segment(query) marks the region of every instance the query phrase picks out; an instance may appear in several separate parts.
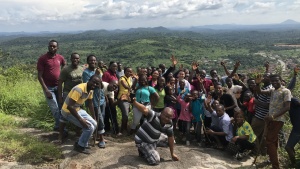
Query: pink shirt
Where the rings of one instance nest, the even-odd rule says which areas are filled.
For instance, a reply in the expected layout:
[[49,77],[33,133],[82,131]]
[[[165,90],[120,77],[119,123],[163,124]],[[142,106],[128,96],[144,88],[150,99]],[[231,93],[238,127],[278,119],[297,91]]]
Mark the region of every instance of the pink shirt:
[[178,97],[177,95],[177,100],[181,106],[181,111],[179,117],[179,119],[185,121],[190,122],[191,120],[192,114],[190,110],[189,109],[190,102],[184,102],[186,101],[182,100],[180,94]]
[[39,57],[37,64],[37,70],[39,71],[43,71],[42,77],[46,86],[49,87],[54,87],[58,85],[58,80],[60,75],[61,67],[67,64],[63,56],[58,54],[54,54],[56,55],[53,57],[48,53],[47,53]]

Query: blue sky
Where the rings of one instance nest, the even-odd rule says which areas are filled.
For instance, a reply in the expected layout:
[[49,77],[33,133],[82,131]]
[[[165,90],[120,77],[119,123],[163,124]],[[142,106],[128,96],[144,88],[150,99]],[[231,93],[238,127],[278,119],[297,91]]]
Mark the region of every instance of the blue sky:
[[64,31],[85,30],[106,29],[110,30],[117,29],[123,29],[141,27],[154,27],[158,26],[171,27],[185,27],[215,24],[241,24],[245,25],[262,24],[279,23],[289,19],[300,21],[300,0],[263,0],[259,1],[251,0],[150,0],[146,1],[142,0],[53,0],[49,1],[41,0],[0,0],[0,32],[5,32],[24,31],[28,32],[45,31]]

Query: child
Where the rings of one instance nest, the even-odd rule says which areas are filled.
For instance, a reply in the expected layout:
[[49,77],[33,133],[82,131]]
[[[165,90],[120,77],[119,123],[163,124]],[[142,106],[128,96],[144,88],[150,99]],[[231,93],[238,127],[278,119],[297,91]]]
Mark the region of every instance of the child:
[[178,119],[182,121],[180,125],[181,125],[181,129],[180,127],[182,133],[185,134],[186,138],[186,145],[190,145],[190,133],[191,121],[192,117],[193,117],[191,112],[189,108],[190,102],[191,98],[190,100],[191,95],[189,93],[185,95],[184,100],[181,98],[183,94],[182,92],[177,98],[178,103],[181,105],[181,112]]
[[175,107],[177,102],[177,99],[173,89],[174,88],[168,85],[165,88],[165,94],[166,94],[164,99],[165,107],[169,107],[174,110],[172,111],[174,112],[172,120],[173,124],[174,128],[173,126],[173,131],[177,130],[176,129],[177,120],[178,116],[177,115],[177,111]]
[[252,120],[252,116],[253,117],[255,113],[255,109],[254,98],[251,92],[250,91],[246,91],[244,94],[243,99],[244,100],[243,104],[246,108],[247,121],[251,124]]
[[[175,92],[177,96],[181,95],[181,99],[185,99],[183,98],[191,91],[186,87],[185,86],[185,80],[183,79],[184,80],[179,80],[179,83],[178,82],[177,78],[175,81]],[[179,117],[181,112],[181,107],[179,103],[177,103],[176,106],[177,111],[178,115]],[[178,126],[180,131],[184,129],[180,128],[182,127],[180,118],[178,121]],[[177,85],[179,84],[179,87]]]
[[193,121],[192,120],[194,126],[196,137],[197,142],[200,143],[201,141],[201,132],[202,122],[204,115],[204,109],[203,105],[205,98],[205,96],[201,94],[199,96],[199,92],[196,90],[195,89],[192,93],[192,100],[190,105],[190,109],[192,112],[194,118]]

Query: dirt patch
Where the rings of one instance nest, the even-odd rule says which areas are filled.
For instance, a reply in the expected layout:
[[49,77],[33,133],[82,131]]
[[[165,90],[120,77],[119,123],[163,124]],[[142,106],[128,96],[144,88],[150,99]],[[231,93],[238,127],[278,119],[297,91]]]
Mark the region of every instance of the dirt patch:
[[[107,140],[106,149],[101,149],[96,146],[95,147],[91,146],[91,154],[89,155],[81,154],[73,151],[73,145],[75,140],[77,140],[75,135],[70,134],[67,140],[62,144],[60,146],[64,155],[63,159],[59,161],[47,163],[37,166],[22,164],[15,162],[0,161],[0,168],[23,168],[27,169],[38,168],[47,168],[51,169],[53,168],[76,169],[93,169],[100,168],[104,169],[119,168],[127,168],[131,169],[140,168],[162,168],[166,169],[183,168],[188,168],[192,169],[201,168],[215,168],[219,169],[228,168],[234,168],[243,167],[248,168],[255,167],[251,165],[253,161],[252,157],[245,158],[241,161],[237,161],[225,153],[225,152],[210,148],[203,148],[194,143],[189,146],[178,144],[175,145],[175,153],[180,157],[180,161],[172,161],[170,155],[169,148],[164,148],[158,147],[158,151],[162,159],[161,163],[157,166],[149,166],[144,159],[138,157],[138,153],[132,137],[122,137],[118,138],[110,137],[106,137]],[[21,129],[25,132],[39,137],[43,140],[55,143],[58,133],[56,132],[47,132],[47,133],[34,129]]]

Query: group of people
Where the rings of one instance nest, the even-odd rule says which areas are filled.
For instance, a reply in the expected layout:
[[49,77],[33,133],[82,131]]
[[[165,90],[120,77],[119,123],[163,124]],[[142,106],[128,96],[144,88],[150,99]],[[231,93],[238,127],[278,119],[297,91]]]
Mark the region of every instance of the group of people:
[[[106,147],[104,135],[110,131],[117,136],[125,135],[134,135],[134,140],[140,157],[145,158],[150,165],[159,165],[160,157],[156,150],[157,146],[170,147],[172,160],[180,160],[174,152],[174,132],[188,147],[193,141],[205,146],[212,146],[218,149],[224,149],[232,144],[238,147],[238,151],[234,157],[241,159],[251,151],[263,155],[268,154],[273,168],[279,168],[279,164],[277,151],[278,147],[278,136],[286,119],[285,113],[289,111],[293,128],[285,148],[289,155],[291,162],[295,163],[295,153],[294,148],[300,139],[300,128],[296,120],[300,120],[299,111],[300,103],[298,99],[293,98],[290,90],[295,86],[298,68],[294,69],[293,78],[287,88],[284,82],[278,74],[272,74],[269,70],[269,65],[265,63],[266,71],[263,76],[259,74],[252,78],[247,78],[242,74],[236,73],[240,65],[240,61],[236,62],[232,71],[228,71],[225,62],[220,62],[227,76],[220,77],[214,68],[208,76],[205,70],[199,70],[199,63],[193,62],[190,69],[181,67],[177,68],[178,60],[172,55],[171,60],[171,66],[167,69],[164,63],[157,67],[137,68],[135,74],[132,68],[126,65],[123,69],[121,63],[111,62],[106,66],[103,61],[98,61],[95,55],[89,55],[86,60],[87,66],[80,66],[80,57],[78,53],[72,53],[70,59],[71,64],[67,65],[64,57],[56,53],[59,47],[57,41],[51,40],[48,45],[48,52],[40,57],[37,64],[38,78],[43,90],[48,104],[55,120],[54,130],[59,131],[61,140],[67,134],[66,123],[70,122],[83,130],[79,140],[75,141],[74,150],[88,154],[88,142],[95,131],[99,140],[98,145],[101,149]],[[117,107],[119,108],[122,116],[120,127],[117,118]],[[128,117],[132,109],[133,116],[130,129],[126,128],[129,124]]]

